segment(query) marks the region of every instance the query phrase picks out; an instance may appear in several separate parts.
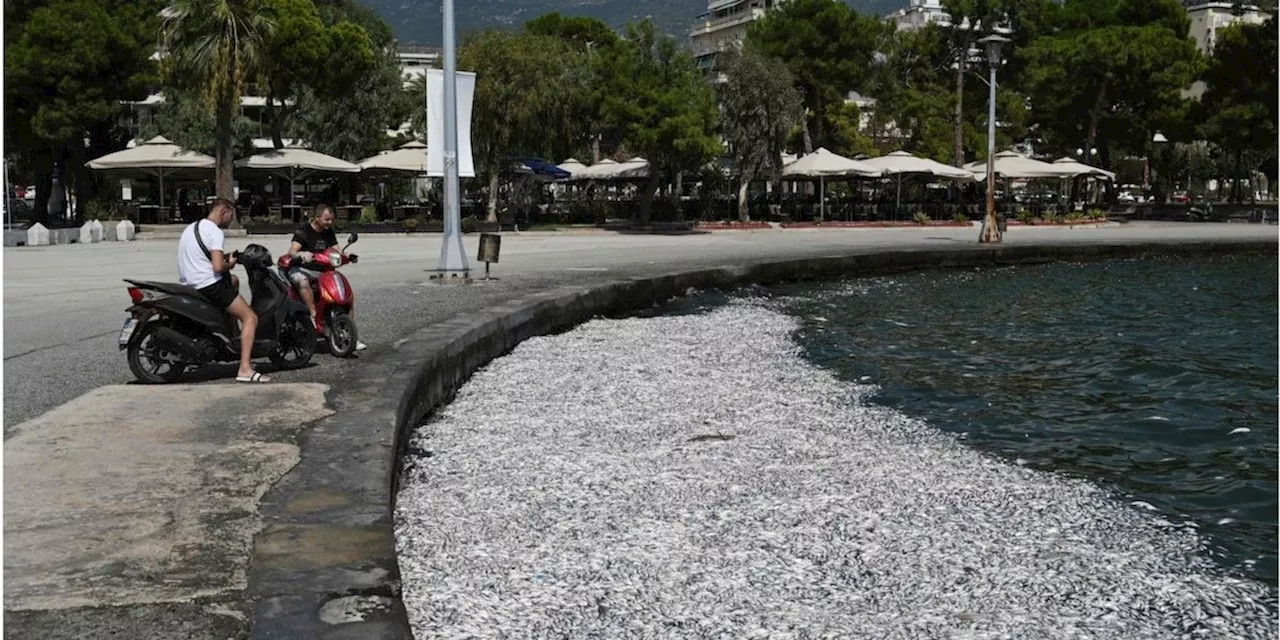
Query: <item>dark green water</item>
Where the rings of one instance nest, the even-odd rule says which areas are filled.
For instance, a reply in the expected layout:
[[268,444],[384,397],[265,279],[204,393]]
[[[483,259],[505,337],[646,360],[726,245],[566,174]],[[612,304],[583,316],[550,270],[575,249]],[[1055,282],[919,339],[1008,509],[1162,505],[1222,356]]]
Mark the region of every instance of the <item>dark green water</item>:
[[1186,259],[1163,258],[961,271],[940,271],[772,288],[773,300],[803,323],[797,337],[812,361],[851,381],[879,385],[876,401],[961,435],[967,443],[1021,464],[1086,477],[1113,488],[1124,499],[1146,503],[1169,521],[1195,523],[1224,565],[1275,585],[1277,573],[1277,266],[1276,256],[1237,255]]

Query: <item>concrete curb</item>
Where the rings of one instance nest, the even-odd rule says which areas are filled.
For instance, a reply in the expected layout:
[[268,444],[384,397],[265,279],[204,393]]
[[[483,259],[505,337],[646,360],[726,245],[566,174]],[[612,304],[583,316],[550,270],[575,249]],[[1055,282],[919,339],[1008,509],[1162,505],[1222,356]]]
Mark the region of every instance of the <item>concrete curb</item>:
[[1277,252],[1275,239],[1185,243],[1175,241],[1126,244],[987,246],[976,244],[942,250],[869,250],[841,255],[733,265],[536,292],[422,329],[397,342],[394,349],[358,367],[328,399],[337,412],[301,436],[302,461],[264,496],[261,509],[266,526],[256,539],[248,578],[253,638],[331,638],[413,639],[402,602],[393,528],[393,505],[399,486],[399,468],[411,433],[434,409],[448,402],[461,384],[478,369],[528,338],[566,330],[592,317],[628,314],[697,290],[841,276],[871,275],[931,268],[955,268],[1135,257],[1152,254],[1186,255],[1242,251]]

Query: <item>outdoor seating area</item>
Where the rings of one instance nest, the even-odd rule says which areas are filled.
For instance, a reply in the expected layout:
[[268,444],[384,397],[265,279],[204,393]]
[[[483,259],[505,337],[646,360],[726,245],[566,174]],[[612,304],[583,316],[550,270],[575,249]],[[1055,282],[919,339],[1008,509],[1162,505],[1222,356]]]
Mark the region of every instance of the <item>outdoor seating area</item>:
[[[901,151],[874,158],[848,158],[821,147],[809,155],[786,157],[778,184],[760,178],[748,188],[748,207],[754,219],[778,222],[823,221],[862,222],[977,219],[984,210],[986,162],[980,161],[959,168]],[[293,225],[305,220],[310,207],[321,202],[336,204],[339,220],[349,223],[439,219],[439,197],[427,172],[427,145],[414,141],[353,164],[300,146],[269,150],[235,161],[241,217]],[[589,166],[572,157],[557,165],[533,159],[516,162],[499,193],[501,218],[526,226],[544,223],[603,224],[610,220],[631,218],[641,205],[642,191],[650,184],[650,163],[640,156],[619,162],[606,158]],[[156,189],[119,203],[117,213],[138,223],[179,223],[197,219],[213,196],[214,159],[182,148],[161,136],[131,148],[93,160],[87,166],[131,181],[151,179]],[[1007,217],[1064,215],[1101,207],[1102,183],[1115,180],[1115,174],[1066,158],[1048,164],[1008,151],[996,155],[997,209]],[[706,170],[659,189],[652,206],[652,220],[728,220],[737,219],[736,180],[729,167],[713,164]],[[464,217],[483,217],[488,199],[484,184],[470,180],[462,202]]]

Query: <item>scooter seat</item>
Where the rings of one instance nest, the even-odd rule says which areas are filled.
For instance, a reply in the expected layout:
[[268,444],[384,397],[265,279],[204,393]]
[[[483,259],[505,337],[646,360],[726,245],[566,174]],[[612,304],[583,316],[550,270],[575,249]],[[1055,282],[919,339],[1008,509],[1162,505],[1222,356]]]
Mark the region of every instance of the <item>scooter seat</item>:
[[172,295],[188,296],[213,303],[197,289],[193,287],[176,283],[168,283],[148,281],[137,281],[125,279],[125,281],[140,288],[158,291]]

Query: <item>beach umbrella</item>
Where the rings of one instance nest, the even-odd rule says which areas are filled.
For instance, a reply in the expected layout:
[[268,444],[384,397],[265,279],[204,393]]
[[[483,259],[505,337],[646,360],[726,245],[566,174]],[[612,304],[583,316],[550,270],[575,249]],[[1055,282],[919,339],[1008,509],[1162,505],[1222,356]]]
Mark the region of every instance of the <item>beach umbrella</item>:
[[205,171],[215,169],[216,162],[213,157],[183,148],[161,136],[157,136],[139,145],[103,156],[85,163],[90,169],[103,171],[139,172],[159,178],[160,206],[164,208],[164,179],[176,173],[186,171]]
[[851,159],[831,152],[823,147],[818,150],[799,158],[783,167],[782,175],[786,177],[799,177],[818,178],[820,185],[820,198],[821,214],[825,219],[825,177],[879,177],[883,174],[881,170],[864,162]]
[[296,180],[305,179],[315,175],[357,173],[361,170],[359,166],[336,157],[299,147],[286,147],[282,149],[273,150],[243,158],[235,162],[235,167],[268,172],[289,180],[290,184],[290,204],[294,204],[294,184]]
[[418,175],[425,175],[427,171],[426,167],[427,159],[427,146],[419,141],[411,141],[396,149],[385,151],[377,155],[359,161],[357,165],[361,171],[376,173],[402,173]]
[[896,176],[897,190],[897,196],[895,206],[895,215],[900,206],[903,175],[927,175],[956,180],[975,180],[974,174],[970,171],[941,163],[931,159],[918,157],[905,151],[898,151],[882,157],[867,159],[866,163],[880,169],[885,176]]

